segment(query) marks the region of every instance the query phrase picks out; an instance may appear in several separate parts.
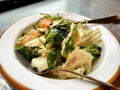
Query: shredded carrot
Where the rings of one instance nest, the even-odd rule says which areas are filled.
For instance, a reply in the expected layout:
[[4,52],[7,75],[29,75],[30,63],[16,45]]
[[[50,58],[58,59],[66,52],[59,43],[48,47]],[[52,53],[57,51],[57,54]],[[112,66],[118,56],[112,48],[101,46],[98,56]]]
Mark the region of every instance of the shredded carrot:
[[50,19],[42,19],[44,20],[40,21],[39,26],[42,28],[48,28],[52,22]]

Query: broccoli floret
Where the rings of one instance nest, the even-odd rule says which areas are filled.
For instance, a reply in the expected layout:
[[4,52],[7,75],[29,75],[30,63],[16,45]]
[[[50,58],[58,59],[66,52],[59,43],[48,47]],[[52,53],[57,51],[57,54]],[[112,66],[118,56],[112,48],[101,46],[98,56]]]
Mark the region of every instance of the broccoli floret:
[[31,62],[31,61],[33,57],[33,55],[30,48],[25,46],[23,46],[15,48],[17,52],[21,54],[27,61]]
[[15,50],[22,55],[25,59],[26,60],[30,62],[31,63],[32,58],[34,58],[39,56],[41,55],[37,52],[39,51],[34,50],[31,48],[26,46],[22,46],[18,44],[15,45]]

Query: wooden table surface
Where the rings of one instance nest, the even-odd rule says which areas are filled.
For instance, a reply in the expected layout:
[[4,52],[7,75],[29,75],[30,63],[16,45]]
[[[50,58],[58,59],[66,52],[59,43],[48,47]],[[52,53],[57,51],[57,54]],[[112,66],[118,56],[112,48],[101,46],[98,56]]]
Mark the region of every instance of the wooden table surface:
[[[0,33],[1,33],[12,24],[17,21],[23,18],[31,15],[40,13],[41,12],[69,12],[78,14],[83,15],[90,18],[94,19],[104,17],[120,14],[120,0],[41,0],[41,1],[36,3],[25,6],[8,11],[0,13]],[[104,26],[111,31],[118,41],[120,44],[120,25],[109,24]],[[113,84],[119,87],[120,87],[120,74],[119,76]],[[108,88],[104,88],[105,90],[109,90]]]

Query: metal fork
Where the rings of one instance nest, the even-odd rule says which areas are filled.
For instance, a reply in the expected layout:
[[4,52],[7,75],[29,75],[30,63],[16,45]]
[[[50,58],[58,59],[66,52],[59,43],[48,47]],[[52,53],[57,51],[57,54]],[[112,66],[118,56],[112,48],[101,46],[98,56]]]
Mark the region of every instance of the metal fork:
[[[104,24],[111,24],[109,23],[116,24],[120,24],[120,15],[115,15],[113,16],[106,17],[104,18],[96,19],[88,20],[87,23],[91,23]],[[80,23],[78,22],[85,23],[87,22],[85,21],[81,22],[83,21],[79,21],[74,23]]]
[[56,72],[64,72],[73,74],[87,79],[95,82],[101,85],[103,85],[115,90],[120,90],[120,88],[118,88],[115,86],[109,83],[105,82],[102,81],[89,76],[84,75],[76,73],[72,71],[63,69],[56,69],[46,70],[42,72],[38,72],[35,70],[34,69],[28,61],[24,58],[22,54],[16,51],[15,50],[16,56],[17,54],[18,59],[20,62],[22,64],[29,70],[35,74],[42,76],[46,76],[45,77],[49,75],[51,75]]

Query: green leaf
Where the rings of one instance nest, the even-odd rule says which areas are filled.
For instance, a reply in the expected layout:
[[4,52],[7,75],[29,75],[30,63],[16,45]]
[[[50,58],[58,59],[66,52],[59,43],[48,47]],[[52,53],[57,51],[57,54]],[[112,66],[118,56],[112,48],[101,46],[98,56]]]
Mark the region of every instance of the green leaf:
[[57,29],[51,29],[46,38],[46,40],[48,43],[56,41],[55,40],[55,38],[57,34]]
[[90,45],[86,47],[83,49],[90,53],[94,56],[94,59],[98,58],[101,54],[101,47],[100,47],[96,45]]
[[69,38],[69,39],[65,46],[65,50],[67,53],[67,54],[73,51],[74,50],[74,46],[72,38]]
[[60,65],[61,63],[61,55],[60,50],[62,49],[58,48],[52,48],[49,52],[47,56],[47,60],[48,66],[49,69],[53,69]]
[[50,30],[46,38],[47,44],[51,43],[54,44],[50,46],[56,46],[54,45],[59,46],[61,46],[61,42],[62,42],[65,37],[66,39],[67,34],[68,34],[70,29],[68,27],[70,26],[65,27],[67,26],[61,25],[56,27],[55,27]]
[[39,28],[40,28],[38,24],[34,24],[36,25],[33,25],[33,27],[35,30],[39,30]]
[[64,18],[58,14],[56,15],[58,16],[53,17],[53,20],[62,20]]

